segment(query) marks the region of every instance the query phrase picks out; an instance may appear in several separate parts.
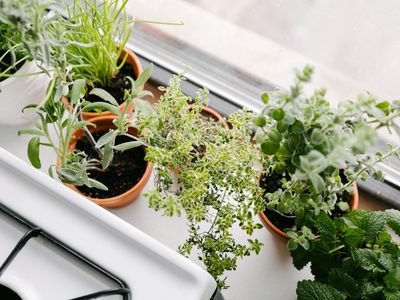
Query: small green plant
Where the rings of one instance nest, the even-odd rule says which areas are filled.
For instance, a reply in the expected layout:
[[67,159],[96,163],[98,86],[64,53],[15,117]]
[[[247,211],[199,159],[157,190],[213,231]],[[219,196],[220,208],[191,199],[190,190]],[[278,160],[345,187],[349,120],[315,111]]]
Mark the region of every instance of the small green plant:
[[[325,97],[326,90],[322,89],[317,90],[310,96],[303,95],[303,86],[310,81],[313,71],[312,67],[307,67],[301,72],[297,73],[295,84],[287,91],[278,91],[261,95],[265,106],[261,113],[254,118],[254,124],[259,127],[255,137],[264,155],[264,166],[266,185],[270,176],[276,175],[280,177],[277,190],[265,194],[268,200],[267,208],[276,212],[284,218],[296,218],[297,229],[301,230],[303,221],[318,215],[322,212],[331,215],[334,210],[341,212],[349,212],[349,203],[346,198],[346,193],[353,194],[352,184],[358,179],[366,179],[369,175],[381,180],[382,174],[375,166],[392,155],[398,156],[400,147],[390,149],[387,153],[370,153],[376,139],[378,129],[385,128],[390,132],[394,131],[400,134],[400,128],[397,123],[400,115],[400,101],[378,101],[370,95],[360,97],[355,101],[344,101],[335,109],[331,108],[329,102]],[[299,236],[307,236],[306,230]]]
[[0,23],[0,79],[7,77],[13,74],[17,71],[19,67],[28,57],[26,51],[23,49],[14,49],[18,46],[15,45],[14,34],[10,25],[2,23]]
[[400,299],[400,246],[392,237],[386,228],[390,227],[400,237],[400,212],[396,210],[389,210],[382,212],[372,212],[356,210],[332,220],[325,212],[320,214],[310,221],[307,226],[314,229],[315,234],[309,242],[308,251],[294,241],[291,253],[295,267],[300,270],[310,262],[312,273],[315,277],[314,281],[306,280],[299,282],[297,288],[298,300],[304,300],[313,299],[317,300],[364,299]]
[[[91,188],[107,190],[106,186],[100,182],[90,178],[90,170],[101,170],[105,171],[112,162],[114,155],[114,151],[124,151],[142,145],[142,140],[128,133],[129,128],[135,126],[129,120],[127,111],[129,104],[150,92],[141,91],[141,87],[151,75],[152,65],[149,65],[141,74],[136,81],[131,78],[132,86],[131,91],[125,91],[125,100],[128,104],[120,111],[117,101],[103,89],[94,89],[90,92],[97,95],[105,101],[92,103],[84,101],[84,96],[86,95],[85,82],[82,78],[74,81],[70,89],[66,89],[63,94],[54,89],[51,98],[43,105],[33,105],[29,107],[37,109],[40,119],[35,125],[35,129],[20,130],[18,134],[29,134],[35,136],[28,142],[28,156],[33,166],[37,168],[41,168],[40,155],[40,147],[51,147],[59,159],[59,164],[50,166],[49,173],[53,178],[55,172],[61,181],[78,186],[86,185]],[[114,121],[115,129],[111,129],[95,142],[87,126],[96,126],[82,119],[81,112],[87,110],[100,110],[106,109],[118,116]],[[85,152],[76,149],[70,153],[69,148],[70,143],[73,138],[73,132],[78,129],[82,129],[89,141],[98,154],[99,159],[89,158]],[[62,95],[69,97],[72,108],[69,113],[65,114],[66,107],[60,100]],[[133,141],[115,145],[115,139],[121,135],[134,139]]]
[[[52,78],[49,84],[45,99],[41,102],[44,103],[53,95],[53,90],[57,89],[57,94],[66,94],[72,84],[71,73],[73,69],[78,67],[78,65],[74,65],[74,61],[68,61],[66,53],[66,47],[74,45],[76,47],[90,47],[92,43],[85,44],[80,40],[71,40],[67,38],[70,36],[79,36],[79,34],[77,26],[64,18],[62,14],[63,6],[52,0],[46,1],[34,0],[30,1],[26,0],[15,1],[11,0],[0,0],[0,19],[1,29],[0,33],[6,35],[1,41],[1,50],[5,51],[0,58],[1,64],[5,64],[10,66],[0,73],[0,79],[17,75],[8,73],[10,70],[15,69],[26,61],[35,61],[40,71],[36,73],[24,74],[20,74],[17,76],[30,76],[39,73],[45,73]],[[11,64],[7,61],[11,56]]]
[[[205,118],[202,114],[202,108],[207,102],[207,90],[200,91],[197,98],[193,99],[183,94],[180,86],[181,76],[175,76],[170,80],[169,87],[162,89],[165,93],[155,105],[155,112],[148,111],[140,113],[137,124],[148,145],[146,159],[154,164],[156,188],[148,192],[149,205],[156,210],[161,210],[168,216],[184,214],[187,220],[188,236],[186,240],[179,248],[179,253],[188,256],[193,250],[222,289],[227,287],[223,275],[226,270],[236,270],[237,259],[249,255],[253,252],[258,253],[262,244],[256,239],[249,239],[245,242],[240,242],[233,236],[232,229],[235,225],[249,236],[262,225],[255,222],[254,218],[263,207],[262,192],[258,185],[258,172],[254,167],[260,160],[259,153],[254,145],[250,143],[251,133],[248,126],[251,122],[251,114],[245,112],[233,114],[228,120],[232,127],[228,131],[217,121]],[[190,101],[195,106],[189,106]]]
[[[128,0],[105,0],[101,2],[85,0],[74,0],[72,7],[68,7],[68,15],[70,22],[76,26],[77,30],[67,34],[67,39],[74,42],[66,47],[67,60],[74,65],[73,79],[85,79],[87,84],[91,87],[97,86],[102,87],[109,86],[110,82],[117,74],[125,62],[127,55],[120,60],[121,54],[132,32],[132,22],[127,15],[125,9]],[[80,43],[93,45],[90,47],[80,47]]]

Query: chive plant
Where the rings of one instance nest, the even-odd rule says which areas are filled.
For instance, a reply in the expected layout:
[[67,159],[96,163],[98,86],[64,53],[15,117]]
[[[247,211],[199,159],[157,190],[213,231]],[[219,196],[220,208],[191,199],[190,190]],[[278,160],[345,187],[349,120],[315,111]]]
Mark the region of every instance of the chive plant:
[[[67,39],[74,42],[66,47],[66,53],[68,61],[75,65],[73,75],[73,79],[85,79],[87,84],[92,87],[97,86],[108,86],[110,82],[117,74],[126,61],[127,55],[120,60],[121,54],[132,32],[132,21],[129,19],[125,9],[128,0],[106,0],[101,2],[85,0],[75,0],[72,6],[67,8],[68,17],[70,22],[76,27],[76,31],[72,31],[67,34]],[[80,47],[79,43],[87,44],[91,44],[91,47]]]

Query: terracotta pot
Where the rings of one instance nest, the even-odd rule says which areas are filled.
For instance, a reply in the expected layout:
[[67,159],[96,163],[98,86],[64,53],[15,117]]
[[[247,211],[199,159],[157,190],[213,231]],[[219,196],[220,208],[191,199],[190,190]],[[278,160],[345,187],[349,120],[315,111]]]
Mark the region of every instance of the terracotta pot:
[[[120,58],[123,59],[128,52],[128,56],[126,60],[126,63],[132,66],[134,72],[137,78],[141,73],[142,73],[143,69],[139,60],[137,56],[129,49],[125,47],[121,54]],[[82,112],[82,118],[85,120],[96,117],[101,116],[114,115],[110,112],[105,111],[105,112],[100,113],[100,114],[96,112]],[[69,102],[67,98],[63,97],[62,99],[63,103],[67,105],[69,108]],[[128,113],[132,112],[133,108],[133,103],[131,103],[127,111]],[[124,102],[119,106],[121,111],[124,108],[126,103]]]
[[[271,230],[283,237],[289,239],[288,235],[284,232],[275,226],[268,218],[265,214],[264,212],[260,212],[259,215],[260,218],[265,226],[266,227]],[[359,199],[358,188],[355,182],[353,185],[353,188],[354,192],[351,206],[351,210],[354,210],[358,208],[359,203]]]
[[[228,124],[227,124],[225,119],[216,111],[208,107],[204,106],[202,108],[202,112],[203,112],[212,116],[220,122],[224,128],[228,130],[229,128]],[[194,104],[190,104],[189,107],[190,108],[194,107],[196,105]]]
[[[152,168],[151,163],[147,162],[145,171],[142,177],[137,184],[123,194],[114,197],[108,198],[94,198],[87,196],[80,192],[76,186],[69,184],[64,184],[68,187],[84,196],[93,202],[103,207],[119,207],[124,206],[130,203],[137,198],[143,188],[149,179],[151,174]],[[105,116],[100,116],[93,118],[88,121],[97,125],[96,128],[88,128],[92,132],[99,132],[115,127],[112,121],[117,117],[113,115],[107,115]],[[77,130],[72,133],[74,137],[71,141],[68,150],[72,151],[75,149],[77,141],[82,138],[84,134],[82,130]],[[133,128],[130,128],[128,133],[136,135],[137,131]]]

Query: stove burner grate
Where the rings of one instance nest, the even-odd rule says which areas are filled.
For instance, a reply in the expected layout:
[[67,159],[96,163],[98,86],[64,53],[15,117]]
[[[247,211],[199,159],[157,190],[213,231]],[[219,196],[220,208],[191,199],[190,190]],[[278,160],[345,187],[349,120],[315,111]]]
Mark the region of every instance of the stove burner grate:
[[18,254],[30,239],[35,238],[39,236],[44,238],[50,242],[95,270],[99,273],[108,278],[120,286],[120,288],[101,291],[71,299],[69,300],[86,300],[95,299],[112,295],[121,295],[123,300],[131,300],[131,291],[127,284],[124,281],[105,269],[88,258],[64,243],[41,228],[38,227],[1,203],[0,204],[0,211],[18,222],[28,228],[28,230],[20,240],[0,267],[0,277]]

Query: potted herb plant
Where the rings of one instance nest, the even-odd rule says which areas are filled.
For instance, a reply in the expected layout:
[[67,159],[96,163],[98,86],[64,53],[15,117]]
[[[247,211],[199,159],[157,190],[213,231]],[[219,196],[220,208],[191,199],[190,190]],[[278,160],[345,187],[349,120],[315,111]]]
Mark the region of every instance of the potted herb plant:
[[284,230],[286,228],[301,228],[305,221],[322,213],[332,216],[337,216],[357,207],[358,197],[355,181],[372,176],[379,179],[383,174],[376,169],[376,165],[388,157],[398,153],[399,148],[393,148],[386,153],[370,153],[376,139],[378,129],[387,128],[390,132],[394,130],[399,133],[399,128],[396,122],[400,114],[400,101],[378,101],[370,95],[361,97],[356,101],[345,101],[334,109],[326,98],[324,89],[317,90],[310,96],[303,95],[303,85],[311,80],[313,68],[307,67],[297,74],[295,83],[289,90],[263,94],[262,97],[265,107],[255,118],[253,123],[259,127],[255,137],[264,155],[264,172],[259,183],[265,190],[266,210],[260,214],[263,221],[268,225],[275,224],[271,228],[283,236],[288,237]]
[[[364,299],[400,299],[400,247],[398,242],[392,237],[393,233],[397,234],[397,239],[400,235],[400,212],[396,210],[389,210],[382,212],[371,212],[359,210],[355,210],[333,220],[323,212],[307,223],[307,227],[314,229],[315,234],[309,233],[307,237],[308,247],[304,248],[300,239],[305,237],[294,232],[289,233],[292,238],[291,243],[291,253],[295,267],[301,269],[310,262],[314,280],[304,280],[298,283],[297,288],[298,300],[313,299],[317,300]],[[392,228],[392,233],[388,232],[388,228]]]
[[[188,256],[193,251],[222,288],[227,287],[223,275],[226,270],[235,270],[238,257],[249,256],[253,252],[258,253],[262,244],[256,239],[250,238],[253,231],[263,226],[254,221],[254,217],[263,208],[262,193],[257,183],[258,171],[253,167],[261,161],[256,146],[250,143],[251,136],[249,126],[252,116],[248,112],[236,113],[229,117],[228,121],[231,126],[229,130],[219,121],[204,117],[202,111],[207,102],[207,90],[200,91],[198,97],[193,100],[182,92],[180,85],[181,76],[176,75],[171,79],[168,87],[162,89],[165,93],[155,105],[153,112],[147,108],[139,108],[137,127],[148,145],[146,159],[155,166],[155,188],[148,192],[149,205],[156,210],[161,210],[168,216],[184,214],[187,220],[188,236],[186,240],[179,248],[180,253]],[[233,226],[238,226],[249,238],[245,244],[236,240],[232,233]]]
[[[132,21],[129,19],[125,9],[128,0],[105,0],[101,4],[96,1],[82,0],[74,0],[72,6],[67,8],[69,22],[78,28],[65,37],[72,42],[65,49],[68,63],[74,66],[73,71],[71,75],[74,80],[79,79],[85,79],[87,86],[87,95],[86,100],[92,102],[104,101],[98,96],[89,92],[94,88],[100,88],[105,90],[115,98],[119,104],[121,109],[125,107],[124,96],[124,90],[132,88],[128,77],[135,79],[141,74],[142,68],[138,58],[134,53],[125,46],[132,32]],[[84,119],[99,116],[98,112],[90,111],[86,111],[82,114]],[[89,47],[81,47],[80,43],[92,45]],[[104,112],[102,114],[110,114],[112,112]],[[132,104],[129,110],[132,111]],[[64,102],[68,101],[65,97]]]
[[[97,88],[90,91],[105,101],[90,103],[83,100],[86,94],[85,83],[84,79],[76,79],[67,95],[73,108],[64,118],[66,108],[60,99],[60,94],[56,98],[57,90],[54,91],[52,97],[43,106],[35,106],[40,117],[40,121],[35,124],[36,129],[19,130],[19,134],[31,134],[35,136],[28,143],[28,156],[33,166],[37,168],[41,167],[39,152],[41,146],[51,147],[57,155],[58,163],[50,167],[49,172],[53,178],[56,174],[60,180],[76,191],[84,195],[90,200],[104,207],[114,207],[126,205],[135,199],[150,177],[152,165],[144,160],[145,152],[143,140],[138,136],[133,123],[129,118],[128,105],[121,110],[115,98],[106,91]],[[130,79],[132,88],[125,91],[124,99],[129,106],[136,99],[149,93],[141,88],[150,76],[152,65],[148,66],[136,80]],[[83,111],[93,109],[106,109],[115,115],[101,116],[85,121],[81,115]],[[55,134],[52,134],[50,128],[55,129]]]
[[56,44],[62,44],[61,32],[64,32],[58,12],[50,9],[56,4],[50,0],[45,3],[36,0],[30,1],[19,1],[3,0],[0,5],[0,101],[2,105],[0,123],[7,125],[19,125],[28,121],[34,114],[22,114],[23,108],[30,103],[38,103],[45,100],[47,86],[51,78],[50,70],[53,63],[51,58]]

